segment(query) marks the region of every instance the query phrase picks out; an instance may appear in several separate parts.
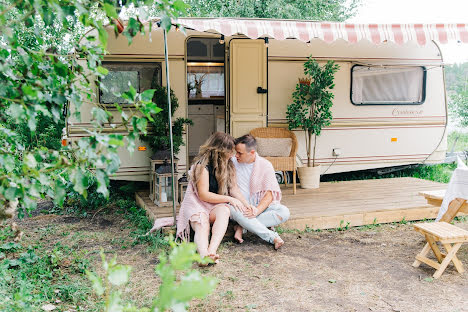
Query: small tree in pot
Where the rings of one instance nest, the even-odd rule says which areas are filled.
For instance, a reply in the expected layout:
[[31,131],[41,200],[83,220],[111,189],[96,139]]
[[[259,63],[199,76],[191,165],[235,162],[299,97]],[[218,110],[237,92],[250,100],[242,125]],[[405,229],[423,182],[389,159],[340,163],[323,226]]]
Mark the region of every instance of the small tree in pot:
[[[152,101],[156,103],[161,110],[158,114],[152,115],[153,121],[149,123],[150,128],[148,135],[141,135],[140,138],[144,141],[148,142],[153,153],[164,152],[170,157],[170,144],[169,125],[168,112],[169,108],[167,98],[167,92],[166,87],[156,85],[151,87],[155,89],[155,92]],[[180,146],[184,145],[182,134],[183,132],[183,126],[186,124],[192,125],[193,123],[190,119],[182,118],[173,119],[173,126],[172,130],[173,134],[173,143],[174,153],[176,154],[180,151]],[[178,108],[178,100],[171,89],[171,117]]]
[[335,96],[329,91],[334,88],[334,76],[340,67],[333,61],[329,61],[321,67],[316,60],[310,57],[304,64],[304,74],[308,77],[300,79],[293,94],[293,103],[288,106],[286,115],[289,125],[289,130],[300,128],[305,131],[305,139],[308,162],[306,167],[298,168],[299,177],[301,181],[301,187],[306,188],[318,188],[320,179],[320,166],[315,166],[316,144],[317,137],[321,134],[322,128],[329,125],[332,118],[331,108],[333,104],[332,100]]

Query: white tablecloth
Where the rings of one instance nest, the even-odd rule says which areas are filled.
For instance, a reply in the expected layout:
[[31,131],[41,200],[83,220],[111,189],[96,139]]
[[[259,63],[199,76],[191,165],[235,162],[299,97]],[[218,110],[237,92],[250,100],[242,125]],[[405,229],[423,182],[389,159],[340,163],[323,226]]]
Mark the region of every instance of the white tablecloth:
[[453,173],[446,192],[440,209],[437,217],[435,221],[439,221],[441,217],[445,214],[451,201],[457,198],[462,198],[468,200],[468,167],[459,159],[457,168]]

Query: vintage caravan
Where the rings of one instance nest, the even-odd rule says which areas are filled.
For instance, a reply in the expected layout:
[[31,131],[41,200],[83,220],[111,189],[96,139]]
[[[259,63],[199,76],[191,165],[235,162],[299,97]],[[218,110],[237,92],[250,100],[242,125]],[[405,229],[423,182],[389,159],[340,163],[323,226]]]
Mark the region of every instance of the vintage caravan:
[[[445,159],[447,111],[442,55],[434,36],[444,42],[451,33],[431,25],[360,25],[298,21],[231,19],[200,19],[189,18],[176,21],[187,29],[185,34],[174,27],[167,35],[170,84],[180,104],[175,116],[193,119],[194,125],[187,128],[184,137],[185,144],[179,153],[178,172],[185,172],[204,140],[215,131],[225,131],[236,137],[244,134],[257,127],[287,127],[286,108],[292,101],[292,93],[299,78],[304,77],[303,64],[310,55],[320,62],[334,60],[341,67],[335,77],[333,120],[318,139],[317,160],[326,174],[376,168],[384,168],[421,163],[436,163]],[[154,26],[150,34],[138,35],[129,46],[124,36],[114,36],[113,29],[109,29],[108,53],[104,58],[104,65],[114,77],[113,91],[126,91],[128,80],[142,92],[155,83],[166,85],[164,42],[162,29]],[[146,144],[140,141],[132,155],[123,147],[120,153],[122,164],[114,179],[148,181],[150,149],[137,148]],[[70,118],[67,123],[67,134],[71,139],[85,135],[84,129],[90,122],[90,108],[82,106],[82,121],[78,123]],[[112,94],[95,88],[95,100],[103,106],[119,100]],[[300,129],[295,129],[299,144],[298,162],[306,163],[304,135]]]

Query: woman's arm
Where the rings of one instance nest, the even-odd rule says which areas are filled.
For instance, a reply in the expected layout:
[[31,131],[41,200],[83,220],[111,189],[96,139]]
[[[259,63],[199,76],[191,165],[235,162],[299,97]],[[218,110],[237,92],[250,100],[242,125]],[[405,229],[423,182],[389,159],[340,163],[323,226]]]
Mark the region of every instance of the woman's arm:
[[248,207],[249,205],[249,204],[236,184],[230,191],[231,196],[239,200],[244,206],[244,207]]
[[209,174],[207,169],[203,168],[200,178],[197,184],[197,190],[200,200],[210,203],[216,204],[219,203],[229,203],[237,208],[242,203],[238,199],[228,196],[217,194],[209,191]]

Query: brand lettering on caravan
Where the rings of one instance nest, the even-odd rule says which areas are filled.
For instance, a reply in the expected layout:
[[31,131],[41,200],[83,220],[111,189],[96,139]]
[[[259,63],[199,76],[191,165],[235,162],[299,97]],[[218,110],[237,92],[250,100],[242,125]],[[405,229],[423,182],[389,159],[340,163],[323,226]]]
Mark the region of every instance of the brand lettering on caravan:
[[410,109],[396,108],[392,111],[392,115],[395,116],[410,116],[408,117],[415,116],[420,116],[423,114],[423,110],[422,109],[416,110],[418,109]]

